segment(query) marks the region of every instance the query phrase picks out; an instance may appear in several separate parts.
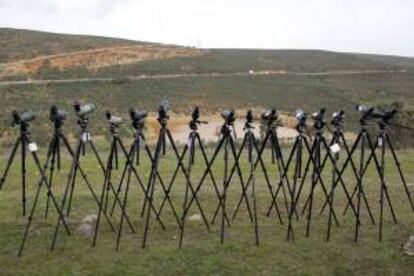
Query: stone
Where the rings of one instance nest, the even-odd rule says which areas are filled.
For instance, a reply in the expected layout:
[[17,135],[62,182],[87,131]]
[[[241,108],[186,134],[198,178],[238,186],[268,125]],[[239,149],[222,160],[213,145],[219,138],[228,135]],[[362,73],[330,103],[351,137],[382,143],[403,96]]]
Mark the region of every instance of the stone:
[[201,219],[202,219],[200,214],[195,214],[191,215],[188,219],[190,221],[201,221]]
[[404,253],[409,256],[410,256],[414,257],[414,236],[410,236],[409,239],[403,246]]
[[82,235],[83,236],[88,237],[92,237],[94,233],[94,225],[92,225],[88,223],[82,223],[77,229],[78,233]]
[[87,223],[91,224],[95,222],[96,222],[97,218],[97,215],[95,214],[90,214],[92,215],[88,215],[83,218],[82,223],[85,223],[83,224]]

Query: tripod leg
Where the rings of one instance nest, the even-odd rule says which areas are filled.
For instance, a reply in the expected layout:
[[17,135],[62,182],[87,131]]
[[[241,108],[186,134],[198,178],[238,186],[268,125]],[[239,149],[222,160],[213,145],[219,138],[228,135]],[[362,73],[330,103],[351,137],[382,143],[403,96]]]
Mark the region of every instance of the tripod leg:
[[[185,195],[183,205],[183,214],[181,218],[180,236],[179,243],[179,248],[182,248],[183,239],[185,226],[185,216],[184,216],[187,204],[188,199],[189,187],[190,184],[187,182],[185,188]],[[190,144],[189,159],[187,168],[187,172],[189,177],[191,176],[191,171],[194,160],[194,154],[195,140],[196,138],[194,134],[190,134]],[[183,151],[182,155],[184,155],[188,147],[188,145],[186,145],[184,150]]]
[[[170,194],[173,184],[174,183],[180,169],[180,165],[178,163],[173,174],[173,176],[166,190],[166,192],[160,206],[158,210],[158,212],[161,216],[162,211],[166,201],[170,198]],[[184,148],[182,153],[181,156],[178,156],[179,163],[182,162],[188,148],[187,144]]]
[[22,185],[22,202],[23,212],[23,216],[25,216],[26,212],[26,147],[27,147],[25,139],[23,137],[22,141],[21,152],[21,158],[22,156],[21,163],[21,167]]
[[[130,161],[126,163],[126,168],[128,168],[128,172],[126,186],[123,200],[123,204],[122,204],[126,211],[128,199],[128,193],[131,179],[132,171],[131,167],[133,166],[133,161],[135,157],[136,149],[136,144],[134,143],[131,149],[130,154],[128,157]],[[121,217],[118,232],[116,246],[116,250],[118,251],[119,250],[121,237],[123,226],[124,219],[124,215],[122,213]],[[120,186],[121,184],[123,182],[120,182]]]
[[221,198],[222,203],[221,205],[222,210],[222,214],[220,238],[220,242],[224,244],[225,224],[226,202],[226,195],[228,184],[229,183],[227,179],[228,177],[228,147],[228,143],[229,137],[225,135],[224,154],[224,165],[223,190]]
[[[155,179],[156,181],[155,174],[156,176],[155,170],[157,169],[159,161],[162,148],[162,131],[160,131],[158,142],[157,144],[153,162],[150,175],[149,181],[147,189],[149,206],[153,205],[153,198],[155,186]],[[150,216],[150,208],[147,208],[146,213],[146,218],[143,237],[142,248],[145,248],[146,246],[147,237],[148,233]]]
[[16,141],[14,145],[10,156],[8,161],[4,172],[3,173],[2,177],[0,179],[0,190],[1,190],[8,174],[10,168],[12,164],[16,153],[19,145],[21,145],[20,144],[22,140],[20,136]]
[[[109,178],[108,184],[109,188],[109,189],[113,194],[116,201],[120,207],[120,208],[122,212],[125,217],[129,227],[132,233],[136,233],[131,222],[123,207],[122,208],[122,203],[118,196],[117,197],[116,191],[112,184],[112,183]],[[89,141],[89,142],[92,149],[100,167],[102,171],[105,175],[105,168],[97,150],[92,140]],[[126,157],[127,153],[124,147],[123,150]],[[103,216],[107,216],[107,212],[103,212]],[[119,141],[119,140],[120,139],[116,140]],[[101,204],[103,204],[102,201]]]
[[249,148],[249,153],[250,173],[252,180],[252,196],[253,208],[254,222],[255,242],[258,247],[259,244],[259,234],[258,227],[257,208],[255,190],[255,180],[253,156],[253,149],[254,147],[257,151],[257,146],[255,138],[253,133],[252,133],[248,136],[250,137]]
[[[326,185],[325,185],[320,173],[319,168],[315,165],[317,169],[316,170],[316,175],[320,183],[320,185],[325,196],[328,201],[329,207],[333,208],[331,201],[326,189]],[[312,164],[316,164],[316,162],[311,154],[311,150],[308,142],[306,138],[305,137],[304,142],[305,146],[312,160]],[[332,212],[336,225],[339,226],[339,224],[335,211],[333,210]]]
[[[375,153],[374,151],[373,154],[374,161],[376,165],[377,170],[380,176],[381,184],[383,187],[386,199],[388,203],[391,214],[395,224],[397,224],[398,223],[390,198],[384,178],[384,174],[381,173],[381,166],[379,162]],[[372,152],[374,150],[372,142],[370,137],[367,133],[367,140]]]
[[[361,140],[362,136],[363,136],[361,132],[360,132],[357,137],[350,151],[349,150],[346,143],[345,139],[343,140],[344,142],[344,146],[346,146],[347,156],[348,154],[347,158],[343,164],[340,173],[341,176],[345,171],[349,162],[351,161],[351,164],[355,164],[353,162],[352,156],[356,149],[358,145]],[[329,202],[325,201],[321,210],[321,214],[323,212]],[[336,186],[339,181],[339,179],[336,180],[334,184]],[[357,174],[358,173],[355,173],[356,178],[358,179]],[[351,201],[353,197],[351,195]],[[356,168],[355,167],[355,172],[356,172]]]
[[[59,140],[58,136],[54,136],[49,148],[50,153],[48,151],[48,157],[51,153],[50,173],[49,178],[50,186],[52,187],[54,172],[55,161],[57,146],[58,148],[58,140]],[[50,194],[51,193],[47,192],[47,197],[45,214],[45,218],[47,218],[49,210],[50,200]],[[44,169],[45,173],[47,168],[47,163],[45,163]]]
[[296,153],[296,159],[294,172],[293,179],[293,185],[291,191],[290,210],[288,216],[288,225],[287,236],[287,240],[294,240],[294,236],[292,222],[292,218],[294,211],[295,205],[294,207],[295,199],[296,188],[299,172],[298,173],[299,165],[299,154],[301,154],[301,145],[299,145],[301,142],[299,136],[295,139],[295,141],[291,151],[286,167],[284,171],[286,172],[288,170],[289,166],[294,154]]
[[107,189],[107,187],[111,177],[112,166],[115,149],[116,139],[113,139],[111,144],[109,156],[107,161],[107,165],[105,171],[105,176],[102,187],[100,200],[98,201],[100,202],[99,206],[97,219],[95,227],[94,235],[93,239],[92,246],[96,246],[97,236],[99,229],[101,214],[102,213],[104,212],[103,207],[104,209],[103,205],[105,194],[108,194]]
[[315,161],[312,176],[312,181],[310,193],[309,198],[309,204],[307,220],[306,231],[306,237],[309,237],[310,233],[310,228],[312,216],[313,203],[314,191],[316,185],[317,185],[318,181],[316,177],[316,173],[320,172],[320,142],[321,138],[317,135],[314,140],[316,144],[315,151],[313,152]]
[[[75,167],[77,166],[80,155],[82,151],[82,143],[83,145],[82,139],[79,139],[76,149],[76,150],[75,154],[72,154],[73,160],[69,173],[69,174],[65,188],[65,190],[62,198],[61,207],[62,212],[64,211],[67,198],[70,189],[71,183],[72,178],[75,171]],[[56,243],[59,230],[60,226],[60,220],[64,218],[63,213],[59,214],[59,218],[56,224],[52,242],[51,247],[51,251],[53,251]]]
[[[174,141],[170,131],[167,129],[166,131],[167,137],[169,140],[179,164],[180,167],[186,179],[188,187],[189,187],[191,192],[195,197],[195,201],[206,227],[209,232],[210,230],[209,224],[208,222],[204,212],[200,203],[195,193],[195,191],[192,185],[191,180],[183,164]],[[193,159],[194,161],[194,156],[190,156],[190,161],[191,163]],[[194,147],[196,141],[192,141]]]
[[388,134],[386,134],[385,138],[391,152],[396,166],[397,166],[398,172],[404,187],[404,189],[409,201],[409,203],[413,211],[414,211],[414,204],[412,199],[411,194],[409,190],[404,176],[401,168],[401,164],[397,157],[392,142],[391,144],[391,140]]
[[[120,181],[119,182],[117,190],[116,188],[116,193],[118,197],[122,189],[122,187],[126,174],[128,170],[128,162],[126,162],[122,173]],[[129,158],[132,160],[131,156],[135,156],[135,154],[137,150],[138,143],[135,141],[134,142],[132,145],[128,154]],[[112,204],[112,206],[110,210],[110,215],[112,216],[114,212],[116,205],[116,200],[114,200]]]
[[[236,161],[235,162],[238,175],[239,175],[241,187],[242,189],[242,196],[244,197],[246,204],[246,205],[251,222],[253,222],[253,216],[251,208],[246,191],[247,191],[247,187],[246,189],[245,186],[241,170],[239,162],[240,155],[238,159],[236,159],[237,157],[236,149],[233,138],[230,135],[230,139],[229,139],[233,156],[234,157]],[[229,182],[228,185],[230,184]]]
[[[71,180],[70,191],[69,195],[68,204],[66,212],[66,215],[69,217],[70,212],[72,203],[73,195],[74,192],[77,175],[79,164],[80,155],[79,155],[76,162],[75,163],[74,169]],[[81,145],[80,143],[83,153],[85,150],[85,144],[82,140]]]
[[61,218],[60,217],[59,222],[61,221],[68,235],[70,235],[70,233],[68,225],[67,226],[66,222],[63,217],[63,209],[64,208],[60,209],[56,199],[55,198],[53,194],[47,178],[47,177],[42,169],[38,156],[36,153],[37,152],[32,152],[32,156],[35,162],[37,168],[41,175],[43,183],[44,183],[50,194],[51,199],[53,204],[58,212]]
[[[240,149],[238,154],[234,157],[235,159],[234,165],[233,165],[229,176],[227,181],[230,183],[236,169],[236,161],[237,163],[239,159],[245,146],[247,136],[244,136],[244,138],[241,144]],[[214,215],[213,214],[212,225],[215,221],[216,217],[221,209],[222,200],[224,200],[221,198],[216,208]],[[233,218],[231,219],[234,219],[237,212],[244,198],[244,194],[243,192],[240,198],[239,203],[241,203],[236,206],[236,209],[233,214]],[[226,142],[227,143],[228,143],[227,139]],[[244,186],[242,189],[244,190]]]
[[[204,183],[205,179],[209,173],[211,176],[211,169],[219,153],[221,148],[224,144],[225,138],[224,140],[224,135],[219,142],[211,159],[206,169],[197,186],[195,192],[195,194],[199,194],[198,193],[201,188],[203,183]],[[195,198],[192,196],[187,206],[185,214],[189,211]],[[219,196],[219,203],[221,200],[221,196]]]
[[[251,140],[253,141],[253,145],[252,145],[256,151],[257,155],[257,159],[262,168],[262,170],[264,174],[266,183],[268,187],[272,200],[272,205],[270,206],[275,206],[276,211],[281,225],[283,225],[283,220],[282,220],[278,205],[276,200],[275,193],[273,193],[273,190],[269,180],[266,168],[264,164],[264,162],[258,149],[258,146],[257,141],[253,133],[251,135]],[[279,157],[280,159],[279,154],[276,150],[276,160],[279,167]],[[253,172],[255,172],[255,166],[253,166]],[[249,178],[253,180],[253,176]],[[246,188],[247,186],[249,184],[246,184]]]
[[[202,156],[207,167],[208,167],[209,164],[206,152],[203,145],[199,134],[197,132],[196,134],[196,138],[198,142],[200,150],[201,150]],[[218,189],[217,183],[213,174],[210,169],[208,172],[210,176],[211,180],[213,184],[213,187],[215,191],[217,197],[220,201],[220,193]],[[225,218],[228,226],[230,226],[230,222],[228,218],[227,214],[225,214]],[[195,194],[196,192],[195,196],[196,196],[198,192],[196,188]]]
[[[62,134],[60,134],[60,138],[61,138],[63,142],[65,147],[69,153],[72,159],[72,164],[77,164],[78,168],[79,171],[82,177],[93,197],[99,209],[99,199],[93,189],[92,186],[89,181],[79,162],[79,158],[81,153],[81,148],[79,151],[79,155],[78,153],[78,149],[76,149],[76,152],[73,151],[66,137]],[[106,213],[103,214],[111,229],[112,231],[116,231],[110,219]],[[69,182],[71,177],[72,171],[72,167],[71,169],[71,173],[68,180]],[[62,209],[63,211],[63,206]]]

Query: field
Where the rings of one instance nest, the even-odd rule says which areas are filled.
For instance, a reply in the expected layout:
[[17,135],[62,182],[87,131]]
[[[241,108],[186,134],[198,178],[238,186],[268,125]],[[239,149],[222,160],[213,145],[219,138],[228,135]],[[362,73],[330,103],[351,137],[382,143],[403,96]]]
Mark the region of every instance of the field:
[[[332,226],[332,240],[326,243],[327,213],[321,216],[317,214],[323,198],[320,188],[317,189],[310,238],[305,238],[306,215],[294,220],[295,242],[286,241],[287,220],[282,197],[277,198],[285,225],[280,225],[275,212],[269,218],[265,216],[270,197],[260,169],[256,174],[256,189],[260,246],[255,246],[253,227],[244,204],[237,217],[226,230],[225,241],[222,245],[219,238],[220,220],[211,226],[211,233],[207,232],[203,223],[199,220],[187,221],[183,249],[178,249],[179,230],[169,205],[165,206],[162,217],[167,229],[163,231],[152,216],[147,249],[141,249],[144,221],[139,215],[143,197],[135,179],[131,183],[128,211],[137,233],[132,235],[125,223],[119,252],[115,251],[116,235],[111,232],[105,220],[101,221],[97,246],[91,247],[92,238],[81,235],[77,230],[83,218],[98,211],[89,192],[82,181],[77,181],[69,224],[73,234],[70,238],[61,230],[55,252],[49,253],[51,238],[56,220],[56,213],[53,209],[48,219],[44,220],[45,200],[45,190],[43,190],[40,202],[36,211],[26,248],[21,259],[16,256],[26,221],[21,215],[21,191],[18,162],[14,166],[0,195],[0,218],[1,223],[0,248],[0,265],[3,275],[115,275],[184,275],[191,274],[212,275],[249,275],[254,274],[315,275],[410,275],[414,269],[414,259],[403,254],[401,247],[413,233],[414,225],[413,215],[395,169],[388,157],[386,173],[391,197],[399,223],[394,225],[385,204],[383,241],[378,243],[379,187],[376,171],[369,170],[364,185],[377,225],[371,225],[366,209],[362,208],[362,224],[359,244],[353,241],[355,220],[349,211],[344,217],[341,213],[345,205],[344,193],[338,189],[335,206],[341,227]],[[210,221],[218,201],[209,178],[200,191],[200,201]],[[99,194],[102,181],[96,161],[88,154],[81,162],[95,190]],[[399,151],[409,188],[413,192],[414,173],[412,169],[414,164],[413,151]],[[62,196],[70,158],[64,154],[62,168],[55,176],[54,190],[59,202]],[[180,215],[184,190],[184,177],[180,173],[170,196]],[[230,215],[240,195],[240,183],[235,177],[228,192],[227,209]],[[161,161],[161,171],[164,179],[170,179],[174,157],[168,150],[166,155]],[[31,206],[38,177],[30,164],[29,173],[29,206]],[[223,174],[223,162],[221,156],[213,169],[219,188]],[[193,179],[199,179],[204,169],[199,156],[193,169]],[[146,181],[150,170],[148,161],[142,159],[139,171]],[[354,178],[348,173],[345,178],[349,188],[354,186]],[[158,185],[155,199],[156,205],[160,204],[162,193]],[[272,176],[277,172],[270,164],[267,151],[266,162]],[[242,167],[244,179],[248,176],[247,164],[243,160]],[[121,169],[113,174],[113,183],[117,183]],[[195,204],[188,215],[200,214]],[[102,156],[106,156],[106,145],[100,145]],[[329,184],[330,175],[328,167],[324,175]],[[113,219],[117,226],[119,212],[115,212]],[[300,202],[300,210],[304,202],[304,196]],[[304,195],[308,193],[308,188],[304,188]],[[272,177],[272,186],[277,179]],[[5,166],[3,157],[1,167]]]
[[[190,113],[194,106],[200,106],[201,119],[220,124],[220,111],[233,108],[239,111],[237,123],[243,122],[246,109],[253,108],[256,118],[263,109],[274,107],[289,120],[298,107],[310,113],[326,106],[328,114],[342,109],[346,112],[345,129],[351,140],[359,127],[355,105],[361,104],[388,106],[396,104],[400,111],[390,129],[400,148],[398,152],[410,191],[414,193],[414,154],[413,150],[414,132],[411,126],[414,121],[414,58],[308,50],[204,49],[100,37],[56,34],[25,30],[0,28],[0,170],[4,169],[18,129],[10,127],[12,110],[30,110],[36,113],[36,120],[31,123],[32,138],[39,144],[42,161],[52,133],[49,110],[53,104],[69,112],[62,130],[73,144],[77,135],[76,117],[72,105],[74,101],[93,102],[97,108],[90,118],[90,128],[105,163],[109,149],[109,126],[104,116],[105,111],[127,118],[130,107],[150,112],[145,135],[154,142],[157,109],[161,99],[170,101],[171,128],[174,134],[187,128]],[[84,218],[97,213],[97,207],[84,182],[77,181],[70,216],[67,220],[72,233],[69,238],[61,228],[56,249],[52,254],[49,250],[57,215],[53,207],[45,220],[46,190],[42,190],[24,254],[20,259],[16,256],[27,219],[21,216],[21,186],[19,161],[15,163],[0,193],[0,275],[229,275],[411,275],[414,270],[414,259],[403,253],[402,246],[414,233],[414,218],[396,170],[388,156],[386,171],[390,194],[399,224],[393,223],[386,204],[383,241],[378,243],[379,189],[378,176],[372,168],[368,170],[364,185],[377,225],[371,225],[366,208],[362,209],[361,237],[357,245],[353,240],[355,221],[351,212],[341,215],[347,201],[341,189],[335,194],[335,210],[339,218],[340,227],[333,226],[331,241],[326,242],[327,212],[320,216],[318,212],[324,199],[320,187],[316,190],[314,212],[310,237],[305,237],[306,214],[294,220],[295,242],[286,241],[287,219],[282,196],[277,201],[284,221],[282,226],[274,211],[269,218],[265,215],[270,203],[270,195],[260,169],[256,175],[256,190],[260,246],[255,246],[253,226],[244,203],[237,217],[226,230],[224,245],[220,243],[220,219],[210,226],[211,232],[207,231],[194,205],[190,212],[191,220],[187,221],[183,249],[178,249],[179,229],[169,205],[165,206],[162,216],[167,231],[162,230],[152,216],[147,249],[141,248],[144,225],[140,212],[144,196],[134,178],[129,195],[128,212],[136,231],[134,235],[124,224],[120,250],[115,252],[116,236],[105,221],[101,221],[97,246],[91,247],[92,238],[79,232]],[[96,160],[88,153],[81,162],[95,192],[100,195],[103,178]],[[210,221],[217,206],[217,196],[208,177],[200,192],[199,199]],[[63,196],[70,163],[68,153],[62,153],[62,170],[55,172],[53,191],[60,203]],[[171,192],[172,204],[181,215],[186,181],[180,173]],[[39,176],[31,163],[28,169],[28,207],[32,206]],[[236,177],[229,188],[227,209],[230,215],[240,196],[240,182]],[[174,158],[170,151],[163,157],[160,171],[167,183],[174,171]],[[127,119],[120,129],[120,134],[128,145],[134,132]],[[220,189],[223,181],[223,160],[221,155],[213,170]],[[146,184],[150,173],[150,163],[144,157],[138,171]],[[192,173],[193,182],[200,178],[204,170],[199,155]],[[277,180],[277,169],[270,164],[270,152],[265,158],[274,187]],[[120,168],[113,173],[113,183],[117,185],[125,161],[121,157]],[[349,190],[355,186],[355,180],[349,170],[344,177]],[[328,166],[323,175],[329,189],[332,175]],[[243,155],[242,173],[245,180],[249,172],[248,165]],[[159,185],[155,195],[155,205],[161,204],[162,194]],[[117,227],[120,215],[117,209],[112,219]],[[212,155],[214,143],[208,143],[208,156]],[[283,142],[286,159],[290,142]],[[305,199],[304,195],[299,202],[299,211],[303,207]],[[303,195],[310,191],[308,178]]]

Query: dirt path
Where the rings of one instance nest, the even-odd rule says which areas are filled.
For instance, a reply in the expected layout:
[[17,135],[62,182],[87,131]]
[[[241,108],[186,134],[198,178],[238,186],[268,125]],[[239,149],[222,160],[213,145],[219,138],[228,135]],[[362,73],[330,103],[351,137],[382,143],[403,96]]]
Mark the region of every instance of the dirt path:
[[[123,77],[122,79],[129,80],[161,79],[199,78],[208,78],[234,76],[255,76],[278,75],[308,76],[319,76],[342,75],[365,75],[386,74],[407,73],[408,71],[403,69],[399,70],[377,70],[373,69],[371,70],[343,70],[320,72],[289,72],[281,70],[279,71],[268,71],[244,72],[222,73],[201,73],[179,74],[166,74],[150,75],[128,76]],[[21,85],[33,84],[66,83],[96,82],[113,82],[119,80],[118,78],[110,78],[87,78],[47,80],[35,80],[13,81],[0,81],[0,86]]]

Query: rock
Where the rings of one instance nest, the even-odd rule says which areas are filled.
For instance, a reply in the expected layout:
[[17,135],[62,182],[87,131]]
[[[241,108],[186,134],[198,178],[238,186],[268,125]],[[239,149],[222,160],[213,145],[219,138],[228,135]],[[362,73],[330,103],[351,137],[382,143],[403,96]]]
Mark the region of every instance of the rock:
[[97,215],[95,214],[90,214],[92,215],[88,215],[83,218],[82,223],[85,223],[83,224],[87,223],[91,224],[95,222],[96,222],[97,218]]
[[82,223],[77,229],[78,233],[82,235],[83,236],[88,237],[92,237],[94,233],[94,225],[92,225],[88,223]]
[[199,214],[194,214],[190,216],[188,220],[191,221],[201,221],[201,215]]
[[177,240],[177,236],[175,234],[172,238],[172,240]]
[[409,256],[413,256],[414,258],[414,236],[410,236],[409,239],[403,246],[404,253]]

